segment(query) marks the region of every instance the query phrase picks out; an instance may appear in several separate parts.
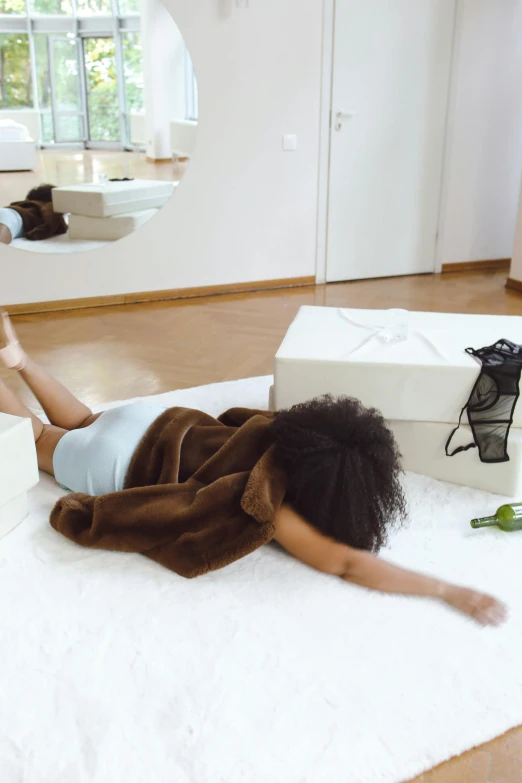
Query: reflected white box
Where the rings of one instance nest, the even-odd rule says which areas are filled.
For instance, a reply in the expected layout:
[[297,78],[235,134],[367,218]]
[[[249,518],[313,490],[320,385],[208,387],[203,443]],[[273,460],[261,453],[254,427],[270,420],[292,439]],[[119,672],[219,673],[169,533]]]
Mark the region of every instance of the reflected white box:
[[69,217],[69,239],[76,239],[98,241],[115,241],[124,237],[136,230],[147,222],[157,213],[158,209],[150,209],[136,212],[123,214],[105,218],[98,218],[72,214]]
[[0,141],[0,171],[4,172],[11,171],[32,171],[36,169],[37,156],[36,155],[36,144],[34,140],[29,139],[24,140]]
[[39,478],[36,451],[31,420],[0,413],[0,538],[6,535],[26,517],[28,512],[27,501],[27,492],[38,483]]
[[179,158],[190,158],[194,151],[198,129],[198,122],[191,120],[175,120],[170,123],[170,129],[171,147],[173,156]]
[[176,183],[157,180],[149,180],[135,179],[128,181],[121,181],[75,185],[54,188],[52,192],[53,203],[55,211],[62,213],[67,213],[96,218],[104,218],[144,210],[161,208],[173,194]]
[[[352,396],[361,400],[365,406],[378,408],[388,420],[457,423],[461,410],[467,401],[480,370],[480,362],[464,352],[467,347],[480,348],[494,343],[502,337],[522,345],[522,317],[409,312],[408,337],[404,342],[386,343],[379,339],[378,330],[388,319],[387,311],[369,310],[344,310],[322,307],[302,307],[291,325],[275,358],[275,404],[279,409],[327,393]],[[522,403],[515,410],[514,427],[522,427]]]

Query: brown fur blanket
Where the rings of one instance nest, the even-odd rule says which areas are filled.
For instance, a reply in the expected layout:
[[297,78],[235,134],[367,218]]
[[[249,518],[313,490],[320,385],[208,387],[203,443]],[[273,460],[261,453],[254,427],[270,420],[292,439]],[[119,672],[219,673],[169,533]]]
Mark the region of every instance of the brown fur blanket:
[[22,218],[25,238],[32,241],[36,241],[46,239],[56,235],[66,234],[67,230],[67,225],[62,214],[54,212],[52,202],[42,202],[38,201],[24,200],[24,201],[10,203],[9,208],[18,212]]
[[141,553],[185,577],[194,577],[225,566],[252,552],[272,539],[274,532],[274,516],[284,500],[286,488],[285,474],[279,463],[273,439],[270,413],[234,408],[217,419],[198,411],[182,408],[171,408],[163,413],[151,426],[135,452],[128,471],[125,490],[96,497],[76,493],[64,496],[56,504],[51,514],[51,525],[74,542],[87,547]]

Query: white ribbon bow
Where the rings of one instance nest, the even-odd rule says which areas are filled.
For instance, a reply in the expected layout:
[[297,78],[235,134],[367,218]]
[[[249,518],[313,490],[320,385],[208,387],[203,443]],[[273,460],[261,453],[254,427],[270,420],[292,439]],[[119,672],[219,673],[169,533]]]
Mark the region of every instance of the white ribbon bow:
[[[343,354],[341,358],[344,358],[354,353],[371,340],[377,339],[388,331],[390,327],[387,325],[370,325],[359,322],[349,317],[343,309],[339,308],[337,312],[341,317],[351,325],[360,328],[371,331],[360,343],[358,343],[355,347]],[[442,348],[435,343],[432,338],[417,330],[410,332],[419,338],[436,354],[444,361],[449,361],[449,357],[445,353]]]

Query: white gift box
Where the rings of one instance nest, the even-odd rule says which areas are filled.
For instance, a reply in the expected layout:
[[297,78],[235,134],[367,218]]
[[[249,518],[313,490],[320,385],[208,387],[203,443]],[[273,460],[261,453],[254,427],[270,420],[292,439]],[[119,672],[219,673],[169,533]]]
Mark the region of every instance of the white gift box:
[[[408,313],[408,339],[395,343],[387,343],[382,339],[390,323],[387,311],[349,310],[318,307],[302,307],[275,357],[275,384],[270,401],[270,409],[281,409],[326,393],[356,397],[367,407],[375,407],[383,413],[398,442],[405,469],[454,483],[474,487],[508,496],[522,496],[522,428],[522,402],[517,406],[508,441],[509,462],[492,464],[480,462],[477,448],[448,457],[445,452],[445,445],[480,373],[481,364],[465,352],[466,347],[480,348],[494,343],[502,337],[522,345],[522,318],[505,316],[461,315],[433,313]],[[464,423],[451,445],[451,450],[473,442],[472,430]]]
[[[448,457],[445,452],[445,447],[450,431],[447,423],[390,421],[388,423],[396,438],[403,460],[403,466],[405,470],[452,483],[467,486],[510,497],[522,497],[522,430],[511,429],[508,442],[509,461],[501,463],[482,463],[476,448]],[[457,445],[465,445],[474,442],[470,426],[462,426],[452,445],[454,449]]]
[[96,218],[102,218],[134,212],[162,207],[172,195],[176,183],[152,180],[138,180],[92,183],[54,188],[52,192],[54,210],[61,213],[69,213]]
[[[506,496],[522,498],[522,430],[514,429],[510,431],[508,446],[510,461],[502,463],[482,463],[476,448],[458,454],[450,458],[445,455],[445,446],[452,426],[445,423],[401,421],[392,421],[387,423],[393,432],[402,456],[402,463],[404,470],[429,476],[439,480],[476,488]],[[470,426],[463,425],[455,439],[454,446],[472,444],[473,438]],[[276,410],[274,387],[270,387],[269,410]]]
[[8,533],[27,516],[27,492],[38,483],[39,478],[36,451],[31,420],[0,413],[0,538]]
[[103,218],[98,218],[72,214],[69,217],[69,239],[77,239],[99,241],[115,241],[124,237],[136,230],[147,222],[157,213],[158,209],[150,209]]
[[[379,336],[380,327],[387,327],[388,311],[356,310],[303,306],[289,329],[275,358],[275,404],[279,409],[327,393],[352,396],[361,400],[365,406],[377,408],[389,420],[456,423],[480,372],[480,362],[464,352],[467,347],[479,348],[490,345],[503,338],[522,345],[522,317],[409,312],[408,337],[403,342],[387,343]],[[522,403],[515,410],[514,427],[522,427]]]

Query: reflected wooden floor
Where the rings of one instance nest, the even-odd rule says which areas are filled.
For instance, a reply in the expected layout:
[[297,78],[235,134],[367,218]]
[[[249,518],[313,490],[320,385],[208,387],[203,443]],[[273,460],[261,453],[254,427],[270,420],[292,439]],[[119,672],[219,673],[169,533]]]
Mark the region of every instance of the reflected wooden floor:
[[37,153],[37,170],[28,172],[3,172],[0,178],[0,206],[5,206],[14,201],[23,199],[31,188],[45,182],[60,186],[64,185],[81,184],[94,181],[102,174],[110,178],[122,178],[126,177],[167,181],[176,181],[182,179],[187,164],[183,162],[172,162],[154,163],[146,160],[145,153],[141,152],[101,151],[74,149],[61,149],[59,150],[42,150]]
[[[14,319],[19,335],[27,350],[88,404],[160,393],[171,389],[271,373],[274,355],[290,323],[301,305],[320,305],[368,308],[402,307],[414,310],[522,315],[522,295],[505,289],[505,273],[483,272],[401,278],[167,303],[145,304],[18,317]],[[522,732],[521,728],[421,776],[415,783],[519,783],[522,779]],[[13,373],[0,374],[28,402],[35,403]]]

